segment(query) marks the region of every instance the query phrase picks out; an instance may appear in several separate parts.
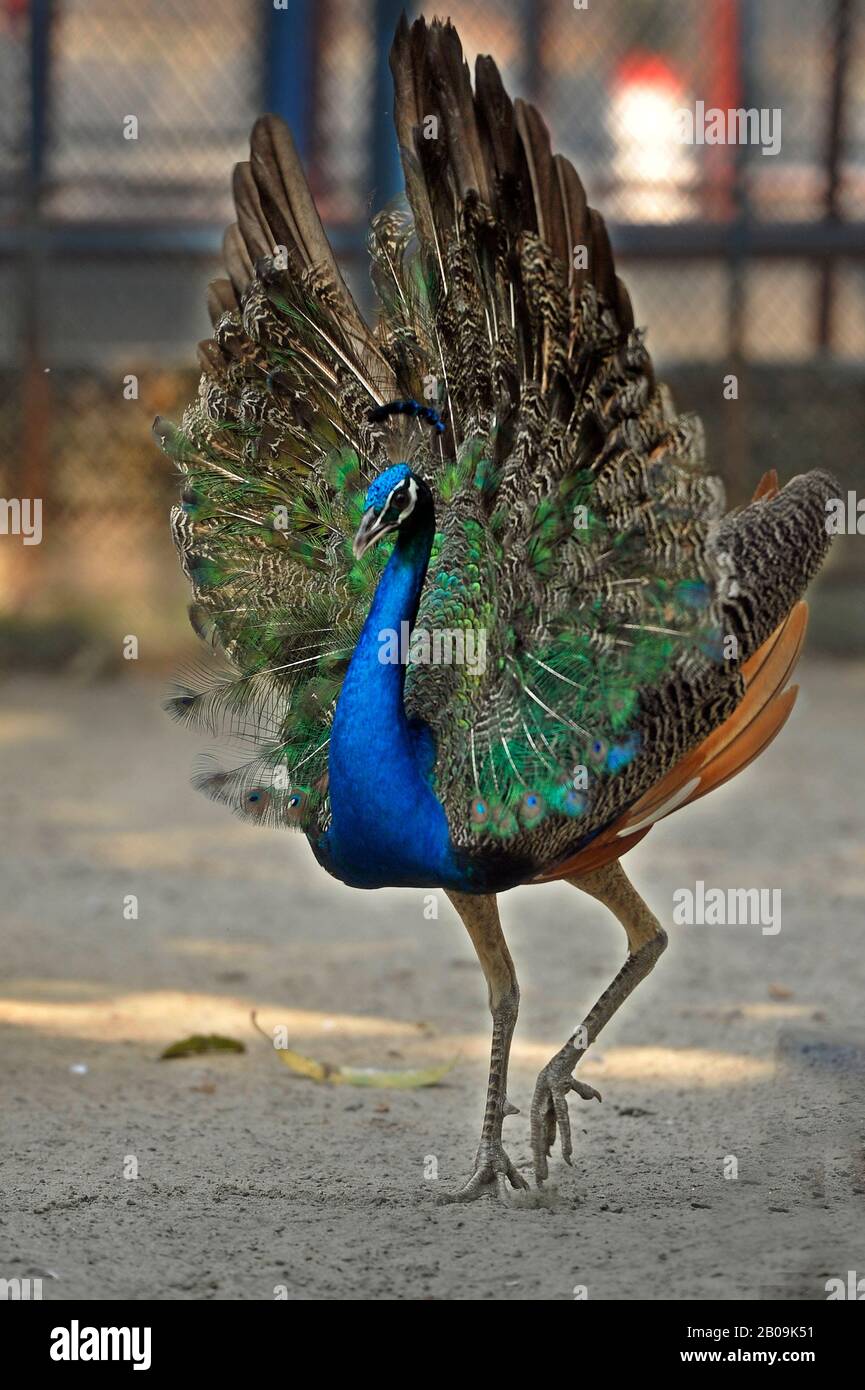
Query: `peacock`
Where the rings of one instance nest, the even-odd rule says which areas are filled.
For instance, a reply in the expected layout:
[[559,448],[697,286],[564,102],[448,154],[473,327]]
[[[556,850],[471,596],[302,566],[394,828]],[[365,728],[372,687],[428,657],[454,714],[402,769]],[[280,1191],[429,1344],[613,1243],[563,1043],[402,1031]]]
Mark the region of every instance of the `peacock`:
[[828,550],[824,507],[838,485],[822,470],[795,478],[783,488],[767,473],[750,505],[728,514],[721,481],[706,472],[700,420],[678,412],[654,372],[624,284],[617,278],[605,225],[534,107],[508,95],[492,57],[478,57],[473,81],[453,24],[401,18],[390,53],[406,197],[372,218],[368,246],[378,314],[369,324],[354,301],[323,230],[287,126],[273,114],[259,118],[232,182],[237,221],[224,236],[225,275],[208,289],[214,336],[200,345],[200,391],[177,426],[157,419],[156,436],[183,476],[171,528],[192,593],[191,625],[212,650],[206,669],[179,683],[168,704],[174,716],[227,739],[231,755],[198,768],[196,785],[247,820],[301,830],[323,869],[354,888],[405,886],[444,890],[466,927],[487,981],[492,1024],[491,1064],[480,1143],[460,1200],[529,1186],[503,1147],[509,1056],[520,992],[500,923],[497,895],[513,886],[565,880],[606,905],[624,926],[629,952],[620,972],[537,1078],[530,1114],[534,1180],[543,1185],[557,1136],[566,1162],[573,1156],[567,1097],[601,1098],[572,1072],[590,1044],[666,948],[667,933],[628,880],[621,859],[659,820],[717,787],[757,758],[786,722],[797,693],[787,684],[803,643],[807,609],[800,597]]

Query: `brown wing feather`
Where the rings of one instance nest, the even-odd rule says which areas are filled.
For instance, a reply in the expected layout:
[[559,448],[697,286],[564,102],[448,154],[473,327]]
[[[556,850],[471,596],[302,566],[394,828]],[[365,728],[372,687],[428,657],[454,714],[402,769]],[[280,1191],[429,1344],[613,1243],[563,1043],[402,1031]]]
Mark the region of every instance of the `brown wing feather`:
[[606,831],[595,840],[585,849],[558,866],[536,877],[532,882],[539,883],[557,881],[561,879],[588,874],[622,857],[650,832],[651,826],[647,826],[624,839],[608,838],[612,831]]
[[752,500],[756,501],[762,498],[770,499],[777,495],[780,490],[779,485],[777,470],[772,469],[764,473],[756,489]]
[[588,846],[534,881],[543,882],[588,873],[622,856],[644,837],[658,820],[707,794],[740,772],[765,750],[786,722],[795,702],[798,686],[784,690],[801,653],[807,626],[808,604],[800,602],[785,621],[743,668],[747,691],[733,715],[717,729]]
[[781,626],[755,655],[743,670],[746,682],[746,693],[733,714],[675,767],[630,809],[623,821],[624,825],[636,825],[653,814],[674,796],[679,789],[695,777],[702,776],[709,763],[740,736],[750,722],[759,716],[766,705],[785,688],[800,655],[807,626],[807,603],[799,603]]
[[714,758],[701,773],[699,787],[681,804],[688,805],[720,786],[742,771],[764,751],[780,731],[792,711],[800,688],[796,684],[777,696],[745,727],[741,730],[725,749]]

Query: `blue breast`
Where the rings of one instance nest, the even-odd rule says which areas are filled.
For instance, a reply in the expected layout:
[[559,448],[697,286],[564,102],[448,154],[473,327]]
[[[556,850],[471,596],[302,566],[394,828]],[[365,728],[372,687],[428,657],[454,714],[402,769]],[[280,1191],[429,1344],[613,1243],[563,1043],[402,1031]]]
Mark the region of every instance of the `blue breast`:
[[468,887],[468,877],[457,865],[443,808],[422,776],[411,752],[397,757],[393,742],[383,749],[375,739],[364,740],[361,748],[351,739],[338,739],[335,746],[332,738],[330,761],[330,796],[333,815],[332,824],[318,850],[330,872],[352,886],[367,888],[389,886]]
[[446,815],[430,784],[436,753],[429,728],[406,719],[403,700],[405,665],[381,660],[383,631],[399,632],[402,621],[413,624],[432,539],[430,533],[399,540],[385,569],[340,692],[331,733],[329,753],[329,795],[333,820],[329,830],[313,847],[327,870],[353,887],[404,886],[470,888],[472,875],[453,852]]

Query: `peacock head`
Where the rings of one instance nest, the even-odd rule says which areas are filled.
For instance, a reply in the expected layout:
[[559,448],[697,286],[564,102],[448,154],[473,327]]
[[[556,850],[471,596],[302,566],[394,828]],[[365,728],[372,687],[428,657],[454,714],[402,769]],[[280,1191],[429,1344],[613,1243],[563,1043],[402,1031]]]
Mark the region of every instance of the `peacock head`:
[[405,530],[432,516],[433,508],[432,494],[427,484],[404,461],[389,467],[375,478],[366,493],[364,513],[353,543],[353,550],[356,559],[389,532]]

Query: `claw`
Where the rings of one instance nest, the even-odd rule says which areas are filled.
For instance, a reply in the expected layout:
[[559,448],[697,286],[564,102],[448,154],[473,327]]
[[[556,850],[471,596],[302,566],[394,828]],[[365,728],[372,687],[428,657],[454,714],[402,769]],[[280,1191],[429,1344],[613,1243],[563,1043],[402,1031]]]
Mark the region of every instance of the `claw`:
[[570,1077],[570,1084],[569,1089],[573,1091],[583,1099],[588,1100],[595,1099],[600,1102],[602,1101],[602,1095],[592,1086]]
[[510,1196],[505,1173],[497,1172],[495,1176],[498,1198],[506,1202],[510,1200]]
[[443,1196],[440,1200],[447,1202],[464,1202],[476,1199],[488,1191],[505,1202],[510,1201],[511,1195],[510,1188],[528,1190],[529,1184],[516,1168],[500,1143],[495,1143],[486,1154],[479,1154],[474,1173],[456,1193]]
[[539,1187],[548,1177],[547,1158],[552,1154],[557,1132],[561,1142],[562,1158],[572,1167],[573,1148],[567,1098],[568,1092],[573,1092],[584,1100],[601,1100],[601,1095],[595,1088],[569,1075],[562,1076],[545,1069],[539,1076],[533,1100],[531,1118],[533,1155],[536,1181]]

